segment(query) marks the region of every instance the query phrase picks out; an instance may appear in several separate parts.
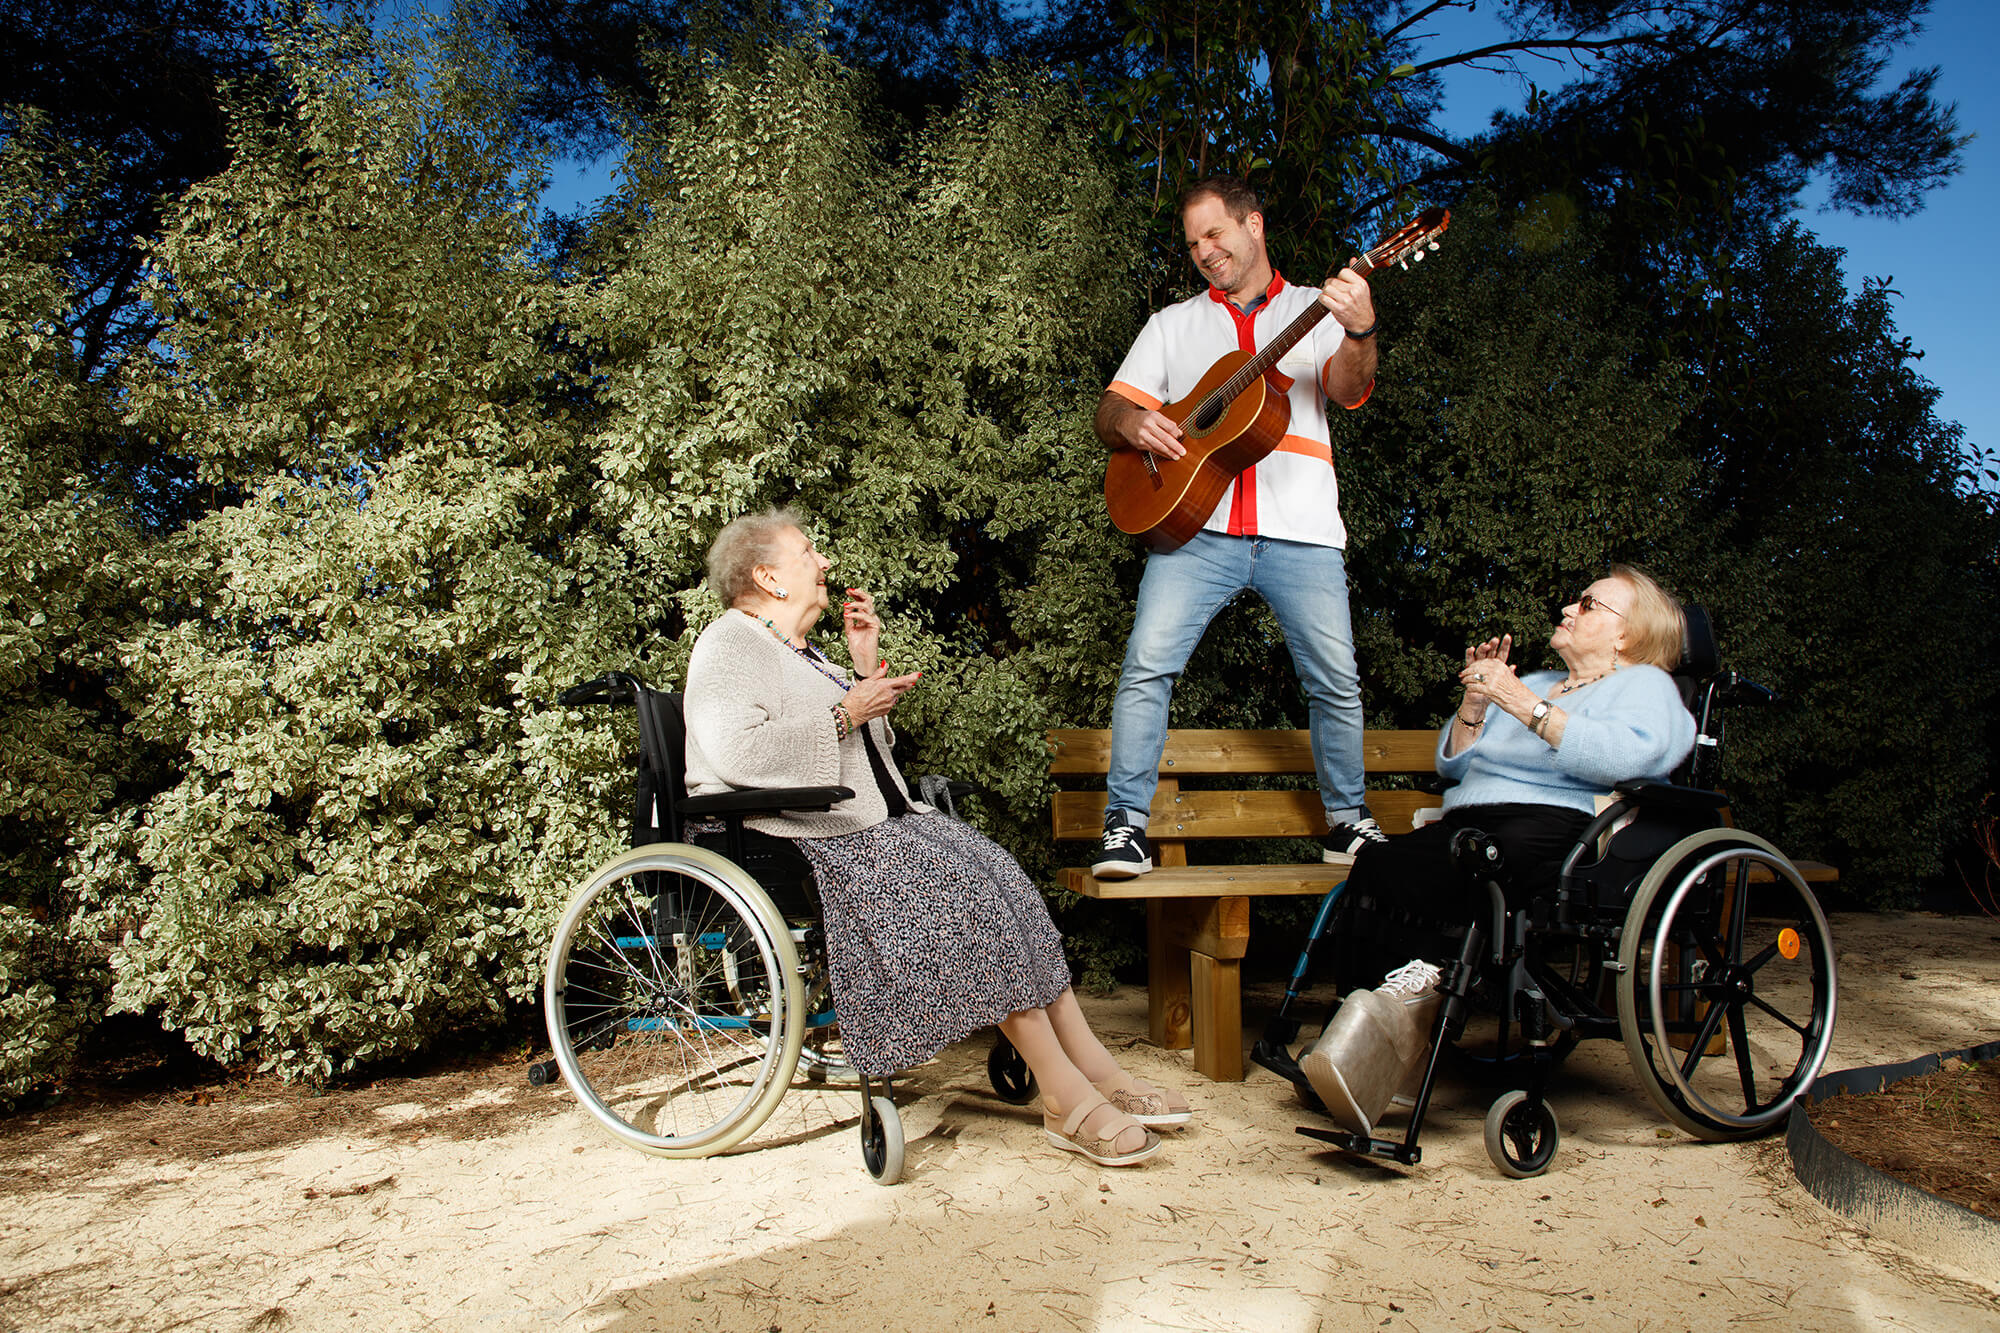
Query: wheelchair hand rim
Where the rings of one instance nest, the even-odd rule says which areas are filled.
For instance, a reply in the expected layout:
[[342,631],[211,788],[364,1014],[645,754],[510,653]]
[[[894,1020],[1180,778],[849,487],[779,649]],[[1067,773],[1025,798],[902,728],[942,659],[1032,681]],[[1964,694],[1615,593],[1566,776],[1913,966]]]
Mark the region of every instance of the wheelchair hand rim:
[[1817,927],[1814,941],[1830,941],[1830,933],[1816,899],[1787,858],[1755,835],[1739,834],[1681,874],[1678,886],[1662,908],[1649,941],[1654,961],[1647,978],[1650,1026],[1668,1076],[1682,1096],[1719,1124],[1747,1131],[1768,1128],[1789,1113],[1791,1105],[1811,1086],[1830,1049],[1837,997],[1834,960],[1829,949],[1823,959],[1828,1006],[1806,1056],[1795,1069],[1800,1072],[1796,1086],[1762,1110],[1741,1116],[1716,1106],[1692,1088],[1678,1061],[1665,1053],[1674,1050],[1667,1031],[1660,959],[1669,945],[1667,929],[1685,898],[1715,866],[1738,857],[1761,863],[1793,888]]
[[[555,1060],[578,1104],[608,1133],[638,1150],[663,1156],[702,1157],[730,1148],[761,1126],[791,1083],[805,1035],[805,1001],[796,952],[787,926],[760,887],[732,862],[706,849],[686,844],[656,843],[633,849],[597,867],[573,893],[550,946],[543,984],[544,1014]],[[780,1041],[762,1076],[718,1123],[687,1136],[659,1135],[632,1126],[598,1095],[583,1072],[569,1036],[557,1019],[559,995],[565,986],[563,946],[571,933],[572,919],[582,913],[597,894],[627,876],[651,871],[685,875],[701,882],[762,921],[773,953],[772,972],[783,981],[782,993],[773,996],[772,1022]]]

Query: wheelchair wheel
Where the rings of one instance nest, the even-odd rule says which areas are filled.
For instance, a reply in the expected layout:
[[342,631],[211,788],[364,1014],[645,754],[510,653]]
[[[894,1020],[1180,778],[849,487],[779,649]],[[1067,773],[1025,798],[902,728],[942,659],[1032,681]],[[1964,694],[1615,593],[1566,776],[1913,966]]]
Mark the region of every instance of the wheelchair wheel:
[[792,1080],[806,1028],[804,989],[794,945],[785,922],[755,881],[733,863],[709,851],[681,844],[656,844],[634,850],[600,867],[574,895],[552,941],[544,987],[545,1014],[556,1062],[581,1105],[615,1138],[642,1151],[669,1157],[700,1157],[723,1151],[750,1135],[768,1118]]
[[989,1052],[987,1067],[989,1078],[997,1096],[1010,1105],[1025,1105],[1037,1095],[1038,1085],[1024,1058],[1005,1036],[999,1036]]
[[870,1097],[870,1114],[864,1115],[861,1130],[864,1164],[869,1174],[879,1185],[893,1185],[900,1180],[905,1158],[905,1141],[900,1115],[893,1101],[888,1096],[874,1095]]
[[1560,1142],[1559,1126],[1553,1108],[1544,1101],[1530,1102],[1525,1091],[1517,1089],[1508,1092],[1495,1101],[1485,1120],[1484,1141],[1489,1158],[1503,1174],[1516,1179],[1533,1177],[1546,1171]]
[[1767,841],[1735,829],[1709,829],[1683,839],[1654,863],[1636,890],[1620,939],[1617,1005],[1621,1033],[1641,1084],[1667,1118],[1697,1138],[1715,1141],[1749,1138],[1781,1127],[1794,1101],[1815,1079],[1830,1045],[1836,1008],[1835,962],[1829,931],[1816,898],[1790,862]]

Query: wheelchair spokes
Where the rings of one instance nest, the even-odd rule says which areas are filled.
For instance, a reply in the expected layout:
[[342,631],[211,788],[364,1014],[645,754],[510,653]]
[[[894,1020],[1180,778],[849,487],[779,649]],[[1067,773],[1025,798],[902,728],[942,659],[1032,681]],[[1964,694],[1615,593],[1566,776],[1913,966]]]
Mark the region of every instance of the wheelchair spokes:
[[1622,939],[1619,996],[1621,1033],[1648,1094],[1671,1120],[1701,1139],[1742,1139],[1773,1128],[1817,1074],[1831,1039],[1836,988],[1831,938],[1816,899],[1792,865],[1760,838],[1720,828],[1686,839],[1650,871],[1636,894]]
[[660,845],[633,852],[605,866],[573,901],[552,946],[545,996],[557,1062],[581,1102],[609,1132],[633,1146],[666,1155],[707,1155],[737,1143],[764,1122],[790,1082],[805,1025],[791,1018],[805,1003],[794,941],[756,886],[736,883],[740,870],[697,849]]

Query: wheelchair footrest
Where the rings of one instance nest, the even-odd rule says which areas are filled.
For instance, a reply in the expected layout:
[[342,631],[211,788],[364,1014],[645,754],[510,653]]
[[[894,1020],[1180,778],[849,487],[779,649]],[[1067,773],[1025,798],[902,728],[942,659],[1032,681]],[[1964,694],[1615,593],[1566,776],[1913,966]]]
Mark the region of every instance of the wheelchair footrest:
[[1310,1085],[1303,1071],[1289,1053],[1287,1046],[1273,1042],[1268,1037],[1254,1043],[1251,1052],[1251,1059],[1255,1063],[1286,1079],[1302,1089],[1310,1090]]
[[1295,1130],[1300,1135],[1330,1144],[1344,1151],[1364,1156],[1387,1157],[1405,1165],[1413,1165],[1421,1160],[1421,1149],[1413,1144],[1371,1137],[1346,1131],[1299,1125]]

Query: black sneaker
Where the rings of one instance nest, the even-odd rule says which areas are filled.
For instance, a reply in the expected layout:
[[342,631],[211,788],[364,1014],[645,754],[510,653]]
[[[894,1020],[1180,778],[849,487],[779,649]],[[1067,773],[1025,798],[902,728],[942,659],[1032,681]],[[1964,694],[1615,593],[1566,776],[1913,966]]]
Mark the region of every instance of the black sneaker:
[[1147,873],[1153,869],[1150,844],[1141,826],[1125,822],[1122,812],[1107,815],[1099,857],[1091,867],[1093,875],[1101,879],[1127,879]]
[[1341,856],[1352,856],[1371,843],[1387,843],[1388,837],[1372,817],[1364,815],[1356,821],[1335,823],[1322,839],[1324,861],[1332,861]]

